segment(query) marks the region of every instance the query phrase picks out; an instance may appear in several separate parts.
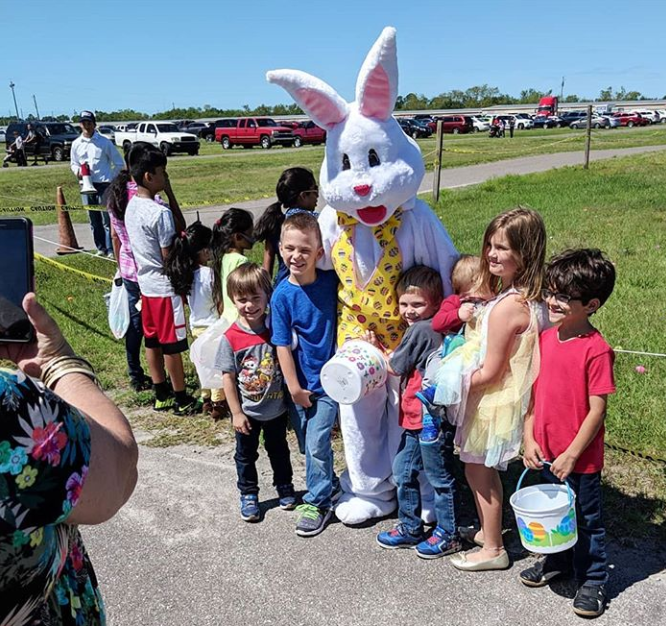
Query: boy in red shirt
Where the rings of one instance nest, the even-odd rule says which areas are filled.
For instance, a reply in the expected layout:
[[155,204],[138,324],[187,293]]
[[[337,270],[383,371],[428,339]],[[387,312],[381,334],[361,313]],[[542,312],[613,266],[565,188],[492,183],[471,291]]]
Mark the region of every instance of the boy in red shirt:
[[[576,493],[578,540],[572,550],[552,554],[520,573],[520,580],[527,586],[539,587],[573,570],[579,587],[573,603],[574,613],[587,617],[597,617],[604,612],[606,603],[607,563],[601,501],[601,471],[603,466],[604,424],[607,395],[615,392],[613,373],[614,352],[588,318],[601,307],[612,293],[615,281],[615,268],[598,249],[568,250],[553,258],[546,271],[543,297],[548,306],[549,318],[554,325],[540,336],[541,365],[539,376],[534,387],[531,407],[525,419],[524,434],[524,465],[532,469],[542,469],[545,477],[553,482],[567,480]],[[552,463],[549,467],[544,467],[544,461]]]

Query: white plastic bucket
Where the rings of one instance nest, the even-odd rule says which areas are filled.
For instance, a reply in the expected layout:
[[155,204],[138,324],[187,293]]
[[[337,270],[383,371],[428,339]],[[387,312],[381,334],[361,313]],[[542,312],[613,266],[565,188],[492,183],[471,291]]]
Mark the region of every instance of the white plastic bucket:
[[340,404],[354,404],[375,389],[385,384],[388,372],[385,358],[381,351],[369,343],[361,340],[352,340],[344,343],[332,358],[321,369],[321,383],[326,394]]
[[577,530],[575,504],[575,494],[567,483],[561,484],[541,484],[520,489],[523,479],[529,470],[525,469],[518,482],[516,490],[510,498],[510,503],[514,511],[521,541],[524,547],[531,552],[549,554],[564,551],[574,546],[577,541]]

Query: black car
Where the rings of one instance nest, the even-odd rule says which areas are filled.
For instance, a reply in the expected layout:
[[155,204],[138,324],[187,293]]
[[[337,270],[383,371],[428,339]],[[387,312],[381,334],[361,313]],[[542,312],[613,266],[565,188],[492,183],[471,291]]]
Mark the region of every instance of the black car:
[[206,128],[202,129],[199,135],[201,139],[210,142],[215,142],[215,132],[216,128],[225,127],[236,127],[236,119],[222,119],[220,120],[216,120],[215,122],[207,124]]
[[[9,123],[6,133],[6,148],[14,141],[13,134],[15,130],[25,139],[28,133],[27,124],[31,123],[40,139],[38,146],[38,156],[46,162],[50,160],[63,161],[69,158],[72,142],[80,135],[72,124],[64,122],[28,122],[22,121]],[[35,148],[30,144],[25,144],[26,157],[34,156]]]
[[541,115],[536,117],[532,120],[533,122],[533,128],[535,129],[552,128],[559,127],[560,123],[560,118],[553,116],[545,116]]
[[208,128],[208,124],[200,122],[191,122],[184,126],[178,126],[179,130],[190,133],[194,134],[199,137],[202,137],[201,133]]
[[397,121],[405,133],[412,137],[413,139],[422,138],[429,138],[432,134],[432,130],[423,122],[417,119],[399,118]]

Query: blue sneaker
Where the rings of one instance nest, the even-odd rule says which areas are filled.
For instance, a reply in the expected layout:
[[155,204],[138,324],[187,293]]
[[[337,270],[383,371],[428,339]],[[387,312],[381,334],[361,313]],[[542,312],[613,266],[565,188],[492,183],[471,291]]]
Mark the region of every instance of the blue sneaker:
[[441,426],[441,419],[426,412],[423,417],[422,429],[419,435],[419,442],[427,445],[435,443],[439,439]]
[[255,494],[244,494],[240,496],[241,518],[247,522],[256,522],[260,520],[260,512],[258,500],[258,496]]
[[293,510],[296,506],[296,497],[293,485],[291,484],[284,485],[278,485],[276,488],[278,495],[279,501],[279,507],[283,510]]
[[431,386],[423,389],[415,393],[415,396],[427,407],[434,405],[435,395],[437,388],[435,384]]
[[456,535],[450,535],[445,531],[441,527],[437,526],[430,537],[416,546],[417,555],[421,558],[426,559],[433,559],[442,557],[459,551],[463,548],[461,539]]
[[400,523],[389,531],[380,532],[376,538],[377,543],[382,547],[388,549],[413,548],[417,546],[421,542],[423,537],[422,532],[418,535],[413,535],[408,532],[404,524]]

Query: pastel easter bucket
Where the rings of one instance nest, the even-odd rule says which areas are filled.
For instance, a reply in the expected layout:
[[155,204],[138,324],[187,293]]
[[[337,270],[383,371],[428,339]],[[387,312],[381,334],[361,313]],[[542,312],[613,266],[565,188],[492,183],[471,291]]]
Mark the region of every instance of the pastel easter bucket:
[[354,404],[375,389],[385,384],[388,372],[385,358],[381,351],[366,341],[358,340],[351,340],[344,343],[332,358],[321,369],[321,383],[326,394],[340,404]]
[[561,484],[541,484],[520,489],[522,482],[529,469],[526,468],[519,479],[516,490],[510,498],[510,503],[514,511],[521,541],[524,547],[531,552],[548,554],[565,551],[577,543],[577,530],[575,504],[575,494],[567,483]]

